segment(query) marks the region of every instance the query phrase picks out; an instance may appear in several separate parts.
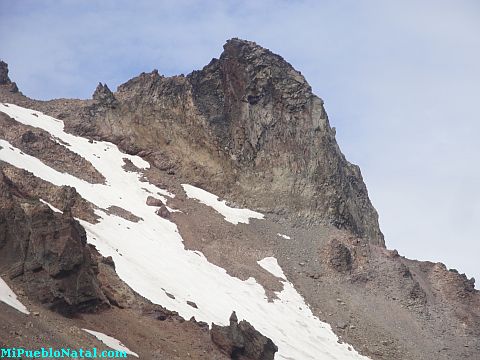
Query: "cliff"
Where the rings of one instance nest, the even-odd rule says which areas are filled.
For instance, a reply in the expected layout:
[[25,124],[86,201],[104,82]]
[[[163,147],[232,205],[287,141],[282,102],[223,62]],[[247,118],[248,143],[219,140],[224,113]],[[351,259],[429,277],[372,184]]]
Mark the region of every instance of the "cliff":
[[303,76],[281,57],[250,41],[232,39],[227,42],[219,59],[214,59],[205,67],[186,76],[163,77],[156,71],[144,73],[120,86],[115,94],[105,85],[99,84],[92,100],[79,110],[62,114],[70,131],[82,135],[109,140],[118,144],[129,153],[140,154],[164,169],[168,169],[209,190],[214,190],[229,200],[267,212],[293,218],[298,224],[328,223],[366,238],[372,243],[384,246],[383,236],[379,228],[378,216],[370,201],[359,167],[349,163],[339,149],[322,100],[314,94]]

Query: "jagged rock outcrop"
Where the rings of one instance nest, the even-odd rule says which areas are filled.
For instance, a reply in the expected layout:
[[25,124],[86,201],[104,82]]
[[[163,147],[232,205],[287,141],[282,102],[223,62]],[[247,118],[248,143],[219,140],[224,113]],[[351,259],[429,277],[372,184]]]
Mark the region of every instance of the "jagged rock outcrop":
[[251,324],[244,320],[239,323],[235,312],[233,312],[230,318],[230,325],[224,327],[212,324],[211,335],[212,340],[222,351],[235,360],[273,360],[275,354],[278,350],[277,346],[268,338],[259,333]]
[[[163,77],[156,71],[144,73],[120,86],[114,96],[105,85],[100,84],[95,93],[93,106],[65,117],[67,129],[78,134],[113,141],[129,153],[145,153],[148,160],[155,164],[155,158],[162,158],[161,165],[169,174],[176,174],[200,185],[238,203],[264,211],[288,216],[300,223],[329,223],[352,231],[376,244],[384,245],[383,236],[379,228],[377,213],[371,204],[359,168],[346,160],[338,146],[321,99],[314,94],[303,76],[281,57],[252,42],[232,38],[225,44],[223,53],[202,69],[185,76]],[[98,105],[102,111],[93,111]]]
[[332,239],[327,246],[328,248],[326,258],[328,261],[330,266],[336,270],[340,272],[347,272],[351,270],[353,261],[351,253],[348,247],[344,244],[336,239]]
[[18,88],[16,84],[16,83],[11,81],[8,75],[8,64],[5,62],[0,60],[0,84],[1,86],[5,86],[10,92],[14,93],[18,92]]
[[118,102],[111,90],[108,88],[107,84],[105,84],[99,83],[92,97],[96,105],[102,107],[102,106],[108,108],[114,108],[118,103]]
[[74,188],[66,189],[63,204],[64,214],[55,213],[46,205],[28,197],[0,171],[0,256],[3,260],[0,264],[0,273],[6,273],[11,278],[20,281],[26,294],[55,310],[65,314],[70,314],[82,311],[91,311],[108,306],[108,301],[100,287],[96,276],[98,272],[97,266],[87,245],[85,230],[71,215],[71,208],[75,200],[76,193]]

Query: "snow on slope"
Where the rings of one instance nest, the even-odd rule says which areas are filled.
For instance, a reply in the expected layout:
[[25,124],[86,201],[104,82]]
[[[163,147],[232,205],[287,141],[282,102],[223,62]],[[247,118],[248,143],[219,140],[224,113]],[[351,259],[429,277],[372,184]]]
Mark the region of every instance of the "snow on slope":
[[185,184],[181,184],[186,193],[188,197],[193,198],[197,200],[206,205],[211,207],[222,215],[224,216],[225,220],[233,224],[244,223],[248,224],[250,218],[263,219],[264,215],[260,213],[247,209],[232,208],[226,205],[226,201],[220,201],[217,196],[197,187],[191,185]]
[[52,205],[48,202],[40,198],[39,201],[46,205],[53,211],[59,213],[63,213],[62,211]]
[[28,315],[30,313],[29,312],[25,306],[18,300],[16,295],[15,294],[0,276],[0,301],[14,308],[23,313]]
[[[185,250],[182,239],[175,224],[156,215],[153,208],[146,205],[147,196],[152,192],[168,197],[175,196],[150,184],[140,181],[138,174],[123,170],[123,158],[129,158],[139,169],[150,166],[141,158],[121,153],[115,145],[105,142],[90,143],[86,139],[63,132],[63,122],[38,112],[12,105],[5,106],[0,103],[0,110],[22,123],[42,128],[69,145],[64,145],[89,161],[106,178],[107,184],[91,184],[68,174],[58,172],[35,158],[22,153],[4,140],[0,140],[0,159],[20,168],[27,170],[39,177],[54,184],[74,186],[82,197],[104,209],[115,205],[128,210],[144,220],[134,223],[98,209],[97,214],[102,218],[97,225],[81,221],[87,232],[88,241],[95,246],[103,256],[112,256],[115,262],[118,275],[136,291],[153,302],[162,305],[188,319],[193,315],[198,320],[227,326],[230,314],[235,309],[239,318],[248,320],[258,331],[271,338],[279,348],[276,359],[289,360],[335,360],[368,359],[349,349],[348,344],[339,344],[330,326],[315,317],[291,283],[283,281],[284,288],[273,302],[269,302],[262,286],[252,278],[245,281],[229,276],[224,269],[210,263],[200,252]],[[285,276],[274,260],[261,261],[269,270]],[[201,192],[199,196],[213,207],[221,203],[213,194],[215,201]],[[238,220],[239,213],[221,213],[232,221]],[[195,301],[199,309],[188,306],[187,300]],[[165,292],[175,295],[175,299],[168,297]],[[252,217],[250,213],[242,213],[242,216]]]
[[114,338],[100,332],[92,331],[94,330],[82,329],[86,332],[94,336],[100,341],[109,347],[115,350],[124,352],[138,358],[138,354],[130,350],[118,340]]
[[269,272],[273,275],[280,278],[284,280],[287,280],[281,268],[278,264],[276,258],[272,257],[267,257],[257,262],[260,266]]

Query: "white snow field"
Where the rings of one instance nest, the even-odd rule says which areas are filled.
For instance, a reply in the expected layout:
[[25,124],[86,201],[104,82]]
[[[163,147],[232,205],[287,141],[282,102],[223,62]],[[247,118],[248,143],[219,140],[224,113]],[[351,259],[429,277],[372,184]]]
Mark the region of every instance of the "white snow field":
[[134,352],[130,350],[118,340],[112,337],[100,332],[92,331],[94,330],[82,329],[86,332],[92,335],[107,346],[114,350],[121,351],[138,358],[140,356]]
[[30,314],[30,313],[24,305],[18,300],[16,295],[15,294],[2,278],[0,276],[0,301],[3,302],[8,305],[25,314]]
[[[367,359],[344,343],[339,344],[330,326],[316,318],[292,284],[288,282],[274,258],[268,258],[259,262],[262,266],[283,280],[284,289],[277,294],[278,299],[269,303],[263,287],[252,278],[245,281],[229,276],[224,269],[210,263],[201,252],[186,250],[175,224],[154,214],[156,209],[146,205],[147,196],[151,193],[161,195],[163,199],[175,196],[146,182],[141,182],[137,173],[125,171],[122,167],[124,158],[129,158],[138,168],[146,168],[150,165],[141,158],[121,153],[115,145],[105,142],[90,142],[86,139],[63,132],[63,122],[36,111],[9,104],[0,104],[0,110],[20,122],[46,130],[63,145],[92,163],[95,168],[106,177],[106,184],[91,184],[66,173],[60,173],[35,158],[23,153],[4,140],[0,140],[0,159],[12,165],[29,171],[39,177],[56,185],[72,185],[82,197],[103,209],[115,205],[127,210],[144,220],[136,223],[99,210],[100,222],[96,224],[81,221],[87,232],[88,242],[94,245],[103,256],[112,256],[115,262],[118,275],[136,291],[153,302],[177,312],[188,320],[192,315],[198,320],[227,326],[231,312],[235,310],[239,319],[246,319],[260,332],[273,340],[279,349],[275,359],[290,360],[334,360]],[[213,207],[232,223],[245,222],[251,217],[260,218],[264,215],[248,210],[229,208],[214,195],[184,184],[186,193]],[[199,309],[188,306],[187,300],[195,301]],[[168,297],[165,292],[175,295],[175,299]]]
[[273,275],[286,281],[287,279],[277,261],[276,258],[272,257],[267,257],[257,262],[262,268],[269,272]]
[[197,200],[206,205],[211,207],[223,216],[224,216],[225,220],[233,224],[244,223],[248,224],[250,218],[263,219],[264,215],[260,213],[247,209],[232,208],[226,205],[226,201],[220,201],[217,196],[197,187],[191,185],[185,184],[181,184],[184,190],[189,198],[193,198]]

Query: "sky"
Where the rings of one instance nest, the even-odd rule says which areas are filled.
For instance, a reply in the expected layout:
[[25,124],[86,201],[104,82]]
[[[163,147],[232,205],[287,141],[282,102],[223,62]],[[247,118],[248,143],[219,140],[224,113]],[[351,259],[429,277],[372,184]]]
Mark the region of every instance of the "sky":
[[324,99],[331,124],[337,131],[337,141],[348,159],[360,166],[372,201],[380,216],[380,226],[385,235],[387,246],[410,258],[440,262],[480,280],[480,241],[477,228],[480,224],[480,123],[478,106],[480,102],[480,2],[476,0],[415,0],[249,1],[202,1],[44,0],[30,1],[0,0],[0,58],[9,63],[10,75],[25,95],[38,99],[63,98],[90,98],[98,82],[105,82],[113,89],[133,76],[155,69],[165,75],[186,74],[207,64],[212,58],[220,55],[225,40],[235,37],[251,40],[281,55],[305,76],[316,94]]

